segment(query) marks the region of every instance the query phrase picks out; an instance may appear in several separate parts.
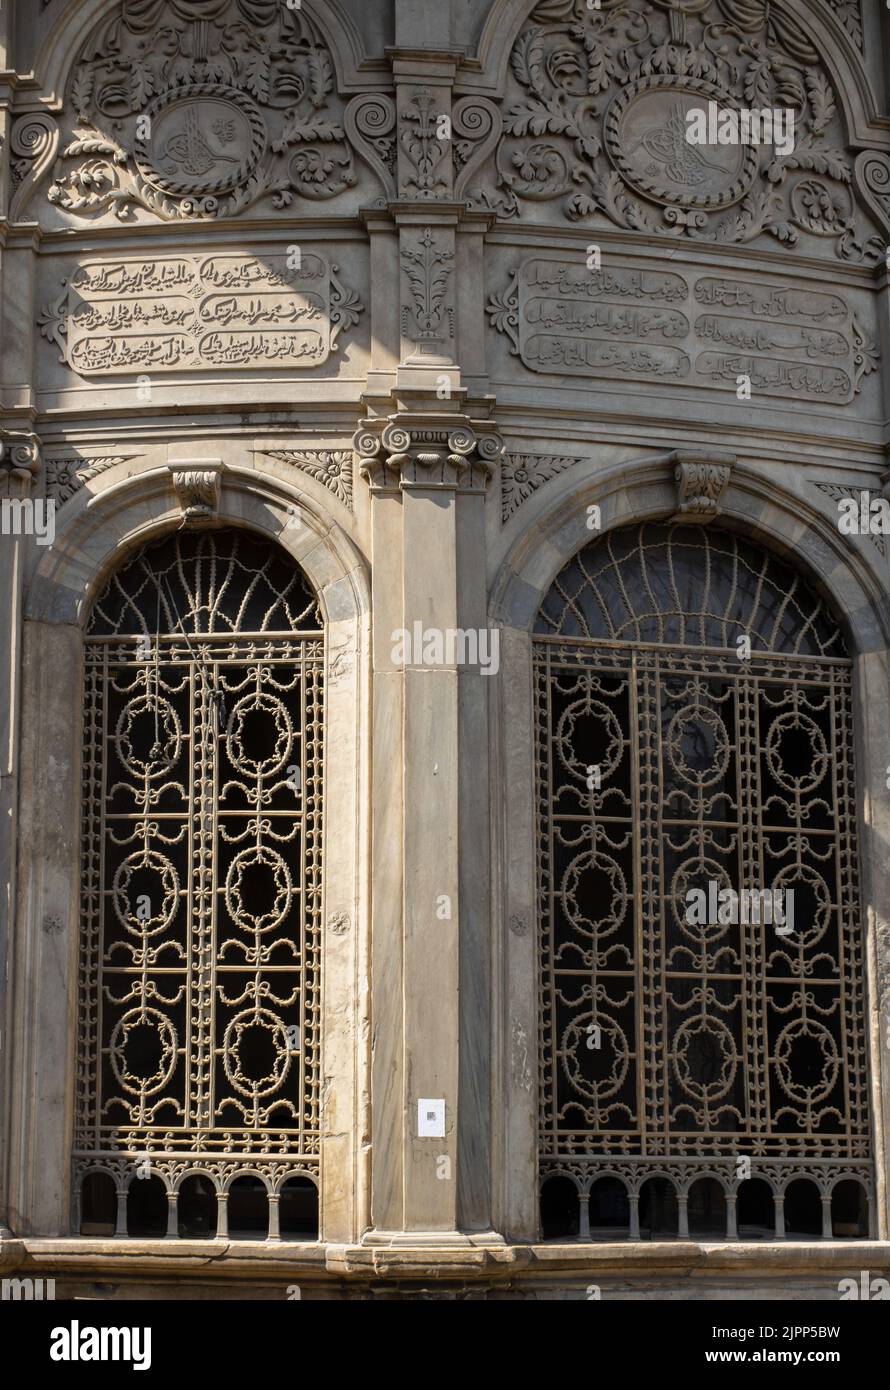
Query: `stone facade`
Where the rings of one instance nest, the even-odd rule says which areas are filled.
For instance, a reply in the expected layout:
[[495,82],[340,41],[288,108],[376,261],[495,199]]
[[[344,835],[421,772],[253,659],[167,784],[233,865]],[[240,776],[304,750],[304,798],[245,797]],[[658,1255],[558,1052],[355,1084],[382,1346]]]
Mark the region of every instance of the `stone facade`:
[[[866,0],[400,0],[16,0],[0,8],[0,489],[3,499],[55,503],[55,536],[0,536],[0,882],[0,1226],[0,1266],[136,1292],[271,1297],[298,1281],[307,1297],[419,1296],[434,1280],[448,1297],[583,1297],[591,1281],[621,1297],[676,1289],[834,1297],[839,1272],[890,1267],[886,1150],[890,1135],[890,882],[884,845],[890,830],[890,578],[884,537],[841,533],[837,500],[886,489],[890,459],[890,21]],[[875,1202],[868,1242],[630,1245],[542,1242],[537,1211],[538,970],[532,634],[542,600],[566,562],[591,540],[591,507],[604,533],[647,520],[723,524],[776,553],[818,585],[842,619],[852,660]],[[83,632],[93,600],[122,561],[152,539],[191,525],[243,527],[287,549],[321,598],[327,659],[319,1244],[232,1242],[208,1270],[198,1242],[129,1241],[124,1274],[117,1242],[75,1234],[72,1177],[81,873]],[[719,145],[694,155],[682,132],[687,111],[711,101],[794,111],[794,150]],[[421,630],[498,632],[498,675],[455,660],[430,666],[394,659],[393,634]],[[444,1137],[418,1137],[418,1101],[444,1099]]]

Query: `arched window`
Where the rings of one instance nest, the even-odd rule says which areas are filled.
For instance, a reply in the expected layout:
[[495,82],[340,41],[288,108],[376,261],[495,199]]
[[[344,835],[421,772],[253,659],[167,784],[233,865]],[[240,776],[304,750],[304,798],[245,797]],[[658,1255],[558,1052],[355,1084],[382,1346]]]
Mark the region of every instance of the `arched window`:
[[[202,1196],[201,1230],[225,1234],[230,1201],[233,1214],[245,1182],[257,1188],[244,1232],[278,1233],[278,1196],[295,1177],[317,1183],[319,1168],[319,1047],[324,633],[318,604],[301,571],[284,551],[245,532],[183,531],[147,547],[113,576],[92,610],[85,643],[84,824],[74,1189],[105,1171],[115,1181],[118,1233],[153,1230],[160,1219],[154,1208],[144,1223],[141,1214],[153,1183],[170,1208],[161,1224],[171,1236],[194,1226],[194,1192]],[[205,1201],[212,1192],[219,1206],[210,1217]]]
[[770,1186],[773,1230],[784,1234],[784,1194],[791,1178],[808,1179],[821,1196],[822,1234],[832,1235],[832,1185],[845,1176],[872,1199],[862,935],[858,893],[850,662],[839,626],[819,595],[789,566],[732,534],[704,527],[647,524],[613,532],[577,554],[556,578],[540,610],[535,637],[535,722],[539,819],[540,1013],[540,1175],[543,1184],[570,1179],[581,1206],[572,1229],[598,1234],[591,1192],[604,1172],[623,1181],[630,1202],[630,1237],[653,1230],[653,1180],[669,1184],[680,1236],[725,1218],[730,1236],[737,1235],[736,1195],[752,1179]]

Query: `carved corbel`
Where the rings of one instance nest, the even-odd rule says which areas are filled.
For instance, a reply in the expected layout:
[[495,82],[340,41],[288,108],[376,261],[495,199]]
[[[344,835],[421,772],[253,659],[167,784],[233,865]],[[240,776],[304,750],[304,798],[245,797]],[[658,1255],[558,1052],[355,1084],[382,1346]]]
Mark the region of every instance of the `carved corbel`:
[[713,451],[681,450],[673,453],[670,458],[677,491],[677,510],[670,519],[674,522],[691,522],[702,524],[712,521],[719,513],[736,459],[733,454]]
[[202,459],[177,461],[168,465],[172,478],[173,486],[183,514],[183,525],[203,525],[212,524],[218,516],[223,466],[221,460]]

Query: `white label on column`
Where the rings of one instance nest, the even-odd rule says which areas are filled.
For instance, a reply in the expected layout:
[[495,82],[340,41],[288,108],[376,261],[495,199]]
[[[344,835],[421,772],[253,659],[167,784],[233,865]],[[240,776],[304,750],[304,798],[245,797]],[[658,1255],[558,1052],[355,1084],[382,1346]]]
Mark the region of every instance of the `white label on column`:
[[419,1099],[418,1104],[418,1137],[445,1138],[445,1099]]

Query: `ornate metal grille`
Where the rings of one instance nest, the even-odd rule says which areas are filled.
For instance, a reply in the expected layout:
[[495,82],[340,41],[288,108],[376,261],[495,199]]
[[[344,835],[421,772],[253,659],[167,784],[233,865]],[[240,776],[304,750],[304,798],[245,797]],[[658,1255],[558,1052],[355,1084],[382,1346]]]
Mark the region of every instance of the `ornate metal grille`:
[[221,1188],[239,1170],[259,1175],[272,1194],[292,1175],[318,1176],[321,838],[324,639],[317,601],[289,556],[242,532],[180,533],[146,549],[113,578],[93,609],[86,644],[83,876],[75,1156],[76,1188],[86,1172],[108,1171],[123,1192],[136,1163],[146,1156],[171,1191],[185,1171],[201,1170]]
[[[542,1179],[566,1174],[583,1196],[604,1173],[618,1179],[630,1195],[631,1234],[637,1234],[635,1199],[647,1177],[668,1177],[683,1204],[692,1182],[714,1177],[732,1202],[742,1179],[762,1177],[779,1196],[796,1177],[812,1178],[826,1203],[835,1182],[855,1177],[871,1197],[862,935],[858,902],[850,662],[837,624],[818,596],[787,566],[734,536],[704,528],[647,525],[614,533],[582,551],[559,575],[541,608],[535,645],[540,937],[540,1164]],[[723,889],[794,891],[793,931],[786,922],[689,922],[687,893]]]

